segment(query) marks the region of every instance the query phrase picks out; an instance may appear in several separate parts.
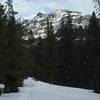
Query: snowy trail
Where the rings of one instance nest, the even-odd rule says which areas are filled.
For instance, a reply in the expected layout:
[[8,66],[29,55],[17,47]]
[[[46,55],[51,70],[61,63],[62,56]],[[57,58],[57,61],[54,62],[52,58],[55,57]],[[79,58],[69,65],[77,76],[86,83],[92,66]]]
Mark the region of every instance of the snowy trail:
[[24,80],[24,87],[20,88],[20,92],[18,93],[8,94],[0,96],[0,100],[100,100],[100,94],[92,93],[92,91],[83,89],[79,89],[75,88],[65,87],[53,85],[46,83],[38,81],[35,81],[31,78],[26,79],[28,80]]
[[34,100],[34,98],[32,94],[33,91],[32,88],[26,88],[26,90],[22,93],[20,98],[18,99],[21,100]]
[[21,89],[20,90],[22,95],[21,96],[18,100],[34,100],[34,94],[33,96],[34,90],[33,91],[34,87],[35,81],[31,79],[33,78],[28,78],[27,80],[24,80],[24,87]]

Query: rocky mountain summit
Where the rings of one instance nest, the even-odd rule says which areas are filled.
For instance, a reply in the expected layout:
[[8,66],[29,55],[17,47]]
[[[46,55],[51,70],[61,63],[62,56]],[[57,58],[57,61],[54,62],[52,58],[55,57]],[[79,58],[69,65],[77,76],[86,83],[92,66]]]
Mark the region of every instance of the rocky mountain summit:
[[72,22],[73,26],[78,27],[80,26],[85,27],[87,25],[88,25],[90,17],[90,16],[89,14],[85,15],[84,15],[80,12],[76,11],[64,10],[56,9],[58,10],[53,10],[47,13],[45,13],[39,12],[35,17],[30,20],[26,20],[25,22],[26,28],[33,31],[35,38],[40,37],[38,36],[45,37],[45,30],[47,18],[48,17],[50,21],[52,21],[53,26],[55,31],[55,33],[58,28],[60,24],[60,22],[63,17],[68,15],[69,12],[72,18]]

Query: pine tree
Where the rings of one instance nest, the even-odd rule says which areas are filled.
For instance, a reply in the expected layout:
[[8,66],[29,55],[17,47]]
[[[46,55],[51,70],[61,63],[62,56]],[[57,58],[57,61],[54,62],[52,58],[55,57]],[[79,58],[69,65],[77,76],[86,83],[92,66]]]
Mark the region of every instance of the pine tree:
[[84,76],[83,69],[84,69],[82,65],[82,56],[83,52],[84,42],[83,38],[86,38],[84,36],[85,34],[81,25],[78,29],[74,29],[74,31],[72,35],[72,41],[71,46],[72,44],[71,49],[71,62],[74,62],[70,65],[72,66],[71,71],[72,69],[72,84],[73,82],[74,86],[79,86],[77,87],[81,86],[81,88],[84,84]]
[[52,25],[52,21],[51,23],[47,17],[47,24],[45,29],[46,37],[45,39],[44,37],[44,39],[40,37],[37,39],[36,40],[36,45],[34,49],[34,53],[33,53],[35,61],[36,67],[35,69],[38,74],[36,72],[35,76],[38,77],[36,78],[47,82],[53,83],[57,83],[57,77],[58,79],[57,73],[58,75],[56,66],[57,58],[56,60],[57,56],[56,57],[57,53],[57,47],[56,49],[57,45],[56,47],[57,43],[56,36],[55,37],[54,30]]
[[71,74],[70,76],[71,72],[70,71],[71,66],[70,63],[71,65],[70,58],[71,60],[70,56],[71,57],[70,53],[71,55],[70,51],[71,47],[71,37],[73,32],[72,23],[72,19],[70,15],[70,13],[68,13],[67,17],[64,17],[61,21],[60,27],[57,32],[59,40],[58,43],[58,48],[59,62],[60,62],[59,65],[59,70],[61,74],[62,72],[62,75],[60,75],[60,80],[62,83],[61,84],[65,85],[69,85],[70,83],[70,81],[71,77],[70,79]]
[[45,69],[45,67],[48,67],[45,65],[46,61],[45,63],[46,56],[45,58],[44,44],[44,38],[43,40],[40,36],[37,40],[36,38],[36,46],[35,46],[33,54],[36,66],[35,71],[36,71],[34,76],[37,77],[35,78],[43,81],[47,81],[46,82],[48,81],[47,76],[47,74],[45,73],[47,73]]
[[[35,56],[34,58],[35,54],[36,40],[34,37],[34,35],[31,29],[29,32],[27,29],[24,29],[24,37],[28,39],[26,39],[25,38],[24,43],[25,51],[24,49],[25,53],[25,58],[24,56],[25,62],[25,70],[26,68],[25,73],[25,77],[32,76],[33,76],[35,72],[35,68],[34,70],[35,64]],[[36,76],[34,76],[34,77],[35,77]]]
[[91,72],[92,78],[94,73],[94,76],[96,74],[94,81],[97,81],[93,83],[95,84],[94,85],[95,91],[100,93],[100,84],[99,86],[100,82],[100,78],[99,80],[100,72],[99,74],[100,68],[100,32],[98,19],[96,17],[95,12],[93,12],[91,18],[90,19],[90,23],[88,27],[88,31],[91,36],[92,44],[91,55],[93,56],[88,60],[92,60],[90,61],[94,63],[93,64],[92,67],[93,65],[92,70],[93,68],[94,72]]
[[7,19],[4,7],[4,5],[0,4],[0,82],[3,83],[4,83],[4,78],[5,72],[6,62],[5,64],[6,60],[6,54],[5,51],[6,53],[7,41],[6,30],[7,32],[6,28],[7,30]]
[[23,59],[22,61],[23,57],[22,59],[23,53],[22,37],[22,33],[23,35],[21,24],[17,23],[16,19],[15,18],[15,14],[16,14],[14,10],[13,9],[12,0],[9,0],[6,2],[7,6],[7,21],[8,19],[7,24],[7,42],[6,57],[6,67],[5,82],[5,92],[14,92],[18,91],[18,88],[17,88],[19,84],[19,78],[20,72],[19,72],[21,68],[23,65]]
[[49,80],[52,84],[53,83],[57,81],[56,77],[57,79],[57,70],[56,66],[57,60],[56,62],[57,58],[57,42],[56,37],[54,33],[54,28],[53,30],[52,21],[51,23],[47,17],[47,24],[46,31],[47,37],[45,39],[45,51],[46,63],[48,66],[47,70],[48,72],[49,77],[48,75],[49,79]]

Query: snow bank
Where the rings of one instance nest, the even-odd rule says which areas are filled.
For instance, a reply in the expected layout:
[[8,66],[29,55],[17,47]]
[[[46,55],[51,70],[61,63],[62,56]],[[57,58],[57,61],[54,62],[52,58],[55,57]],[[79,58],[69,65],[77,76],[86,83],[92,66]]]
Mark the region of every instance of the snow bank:
[[60,86],[54,85],[39,81],[35,81],[34,79],[29,77],[30,78],[25,79],[24,82],[24,87],[20,87],[24,90],[19,92],[20,93],[15,93],[15,94],[13,93],[5,95],[2,95],[0,98],[0,100],[100,100],[100,94],[92,93],[94,92],[89,90],[83,89],[75,88]]
[[34,78],[28,77],[28,78],[24,80],[23,85],[24,83],[24,87],[30,87],[34,86],[36,81],[35,80]]

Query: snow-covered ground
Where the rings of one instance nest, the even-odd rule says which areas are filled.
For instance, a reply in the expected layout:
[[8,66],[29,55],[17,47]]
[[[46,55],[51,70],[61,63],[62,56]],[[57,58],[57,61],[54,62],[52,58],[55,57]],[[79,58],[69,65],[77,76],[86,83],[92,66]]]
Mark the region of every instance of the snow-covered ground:
[[20,88],[20,92],[18,93],[7,94],[0,96],[0,100],[100,100],[100,94],[92,93],[92,91],[83,89],[81,89],[66,87],[58,86],[50,84],[49,84],[42,82],[33,80],[35,79],[29,78],[25,80],[24,81],[24,87]]

